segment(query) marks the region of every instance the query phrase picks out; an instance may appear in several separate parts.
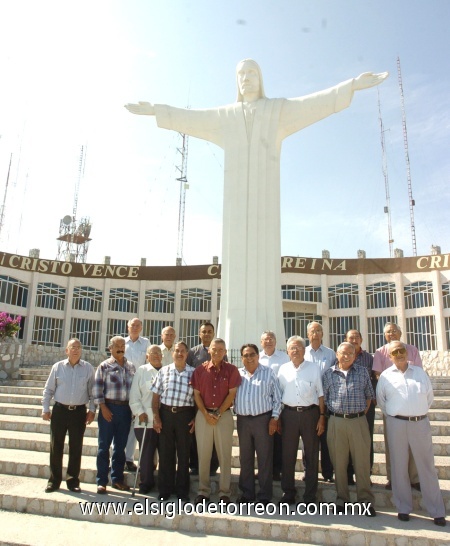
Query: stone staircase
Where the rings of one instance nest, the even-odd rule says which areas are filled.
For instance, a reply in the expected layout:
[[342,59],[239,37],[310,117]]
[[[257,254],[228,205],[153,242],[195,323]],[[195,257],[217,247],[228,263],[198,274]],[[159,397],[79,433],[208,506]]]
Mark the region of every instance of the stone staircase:
[[[142,527],[153,527],[184,532],[313,544],[420,545],[450,545],[450,527],[437,528],[423,509],[420,493],[413,490],[414,512],[409,523],[397,521],[397,513],[391,499],[391,492],[386,490],[385,463],[381,415],[377,409],[374,440],[375,456],[372,479],[378,517],[317,515],[257,515],[253,509],[241,515],[231,514],[178,514],[170,518],[162,514],[140,515],[131,510],[133,503],[157,502],[156,490],[148,499],[137,493],[135,497],[109,488],[107,496],[97,496],[95,486],[97,441],[97,422],[87,427],[84,443],[81,478],[83,492],[77,495],[65,489],[63,481],[60,491],[50,494],[44,493],[49,473],[49,424],[41,419],[41,400],[44,383],[50,368],[22,369],[21,379],[0,387],[0,509],[50,517],[46,518],[47,525],[56,518]],[[435,392],[435,401],[429,413],[433,434],[435,462],[447,511],[450,511],[450,377],[435,377],[432,381]],[[239,456],[238,439],[235,432],[232,463],[232,499],[238,495]],[[91,515],[83,514],[80,505],[90,501],[106,503],[113,500],[114,504],[106,515],[95,510]],[[319,502],[333,502],[335,498],[334,484],[319,482]],[[299,500],[303,491],[301,451],[299,451],[296,479]],[[217,501],[218,477],[212,479],[212,502]],[[282,493],[279,482],[274,482],[274,502],[279,501]],[[191,498],[196,497],[197,479],[191,478]],[[125,474],[128,485],[133,486],[135,474]],[[126,507],[125,514],[118,514],[117,506]],[[355,490],[354,485],[351,489],[354,500]]]

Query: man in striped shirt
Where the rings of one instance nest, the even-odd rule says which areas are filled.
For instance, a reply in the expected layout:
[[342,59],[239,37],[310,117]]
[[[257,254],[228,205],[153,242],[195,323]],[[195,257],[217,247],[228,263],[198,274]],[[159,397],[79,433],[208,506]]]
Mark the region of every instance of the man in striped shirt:
[[[239,487],[242,493],[235,502],[242,503],[254,501],[256,496],[258,501],[266,504],[271,501],[273,484],[272,477],[273,438],[278,426],[278,421],[281,409],[281,390],[278,380],[273,372],[269,367],[261,365],[258,361],[258,347],[253,344],[245,344],[240,349],[242,361],[245,366],[239,370],[242,380],[237,392],[234,404],[234,410],[237,415],[237,429],[239,438],[240,468]],[[258,462],[258,479],[260,488],[257,497],[255,493],[255,475],[254,470],[255,450]]]

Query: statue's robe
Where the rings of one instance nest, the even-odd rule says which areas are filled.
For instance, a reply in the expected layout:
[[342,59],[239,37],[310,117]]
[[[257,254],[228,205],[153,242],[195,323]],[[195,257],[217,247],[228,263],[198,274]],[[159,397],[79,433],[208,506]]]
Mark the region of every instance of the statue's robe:
[[[244,114],[245,104],[240,102],[221,107],[201,110],[180,109],[165,105],[154,105],[158,127],[174,130],[218,144],[224,151],[224,180],[221,297],[218,336],[226,340],[228,347],[236,349],[245,343],[257,343],[263,331],[272,329],[282,343],[285,338],[282,305],[281,283],[280,200],[280,153],[283,139],[301,129],[349,106],[353,96],[352,79],[326,90],[295,99],[272,99],[262,98],[249,104],[254,114]],[[300,205],[301,214],[308,214],[308,205],[295,196]],[[298,233],[299,251],[304,234]]]

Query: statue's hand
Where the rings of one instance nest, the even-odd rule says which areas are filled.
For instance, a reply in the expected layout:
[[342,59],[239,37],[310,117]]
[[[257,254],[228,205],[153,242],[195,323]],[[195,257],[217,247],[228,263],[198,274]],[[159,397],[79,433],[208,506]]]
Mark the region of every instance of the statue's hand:
[[362,74],[353,80],[353,90],[360,90],[372,87],[378,85],[384,81],[388,77],[389,73],[385,72],[377,74],[371,72],[367,72]]
[[155,115],[155,112],[154,105],[148,102],[140,102],[137,104],[130,103],[125,105],[125,108],[130,112],[134,114],[141,115]]

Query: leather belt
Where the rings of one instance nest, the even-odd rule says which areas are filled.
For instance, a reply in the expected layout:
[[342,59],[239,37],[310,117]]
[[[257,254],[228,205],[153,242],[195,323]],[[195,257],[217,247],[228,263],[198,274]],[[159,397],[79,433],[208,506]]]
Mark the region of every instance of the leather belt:
[[194,406],[170,406],[165,404],[161,404],[161,408],[165,410],[175,414],[190,410],[194,410]]
[[129,401],[127,399],[126,401],[114,400],[105,398],[105,403],[115,405],[129,405]]
[[314,408],[318,408],[319,406],[315,404],[313,404],[309,406],[291,406],[285,405],[284,407],[289,410],[293,411],[302,412],[307,411]]
[[[218,413],[219,415],[219,408],[205,408],[208,413],[217,415]],[[224,411],[229,411],[230,408],[226,408],[228,409]]]
[[64,408],[70,411],[72,411],[82,408],[86,409],[86,405],[66,405],[59,402],[55,402],[54,406],[59,406]]
[[349,413],[345,414],[339,413],[329,412],[329,415],[346,419],[352,419],[360,417],[364,415],[365,415],[365,411],[360,411],[362,412],[354,413]]
[[416,416],[406,416],[396,415],[395,418],[398,419],[415,422],[420,421],[426,418],[427,416],[428,415]]

